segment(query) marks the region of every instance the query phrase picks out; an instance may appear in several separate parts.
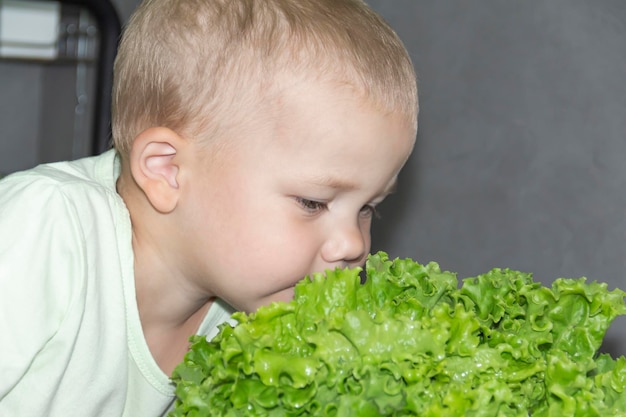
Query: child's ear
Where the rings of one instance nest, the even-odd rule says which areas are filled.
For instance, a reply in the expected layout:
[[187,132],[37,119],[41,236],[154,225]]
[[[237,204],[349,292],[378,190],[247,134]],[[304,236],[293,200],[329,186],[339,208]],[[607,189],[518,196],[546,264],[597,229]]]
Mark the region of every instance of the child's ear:
[[179,171],[178,161],[176,157],[181,147],[187,142],[175,132],[170,129],[162,127],[154,127],[141,132],[134,140],[130,154],[130,169],[134,180],[142,190],[155,210],[162,213],[169,213],[177,206],[179,194],[179,186],[177,178]]

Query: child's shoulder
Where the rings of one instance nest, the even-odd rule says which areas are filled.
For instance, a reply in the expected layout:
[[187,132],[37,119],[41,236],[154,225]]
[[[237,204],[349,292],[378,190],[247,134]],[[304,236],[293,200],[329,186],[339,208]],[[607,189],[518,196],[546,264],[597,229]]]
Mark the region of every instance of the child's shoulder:
[[0,194],[22,191],[34,193],[45,190],[59,190],[89,187],[109,189],[115,190],[115,183],[119,170],[114,151],[108,151],[101,155],[74,160],[42,164],[30,169],[13,173],[3,178],[0,182]]
[[102,194],[115,193],[115,183],[118,175],[119,167],[113,150],[98,156],[89,157],[71,161],[66,161],[42,164],[30,169],[14,173],[0,180],[0,202],[26,196],[33,199],[49,197],[53,195],[80,197],[95,194]]

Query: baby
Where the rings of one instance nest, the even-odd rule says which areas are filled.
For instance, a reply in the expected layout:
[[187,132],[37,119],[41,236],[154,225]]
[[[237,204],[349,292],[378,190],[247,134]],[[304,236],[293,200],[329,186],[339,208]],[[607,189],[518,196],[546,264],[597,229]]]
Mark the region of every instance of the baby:
[[417,126],[417,92],[414,70],[407,52],[391,28],[361,0],[147,0],[140,5],[125,28],[114,70],[113,113],[114,149],[95,157],[40,166],[8,177],[0,181],[0,333],[3,339],[0,362],[0,415],[29,416],[158,416],[166,414],[173,400],[172,369],[183,359],[191,334],[214,335],[218,325],[228,320],[234,310],[251,312],[263,304],[292,299],[294,284],[313,272],[362,265],[370,249],[370,226],[377,207],[394,188],[397,176],[413,149]]

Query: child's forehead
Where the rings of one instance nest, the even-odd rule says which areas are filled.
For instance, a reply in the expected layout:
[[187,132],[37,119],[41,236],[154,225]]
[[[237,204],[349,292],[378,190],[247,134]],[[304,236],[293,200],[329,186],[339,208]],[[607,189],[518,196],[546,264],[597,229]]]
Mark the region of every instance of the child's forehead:
[[276,87],[270,99],[277,105],[276,110],[285,114],[289,117],[289,112],[303,106],[314,105],[313,103],[317,98],[317,105],[333,105],[338,109],[347,108],[351,111],[377,113],[406,123],[411,129],[416,130],[416,121],[413,113],[408,114],[404,108],[399,106],[390,106],[386,99],[375,92],[364,88],[362,84],[343,74],[331,74],[317,71],[312,67],[308,72],[297,74],[286,71],[276,78]]

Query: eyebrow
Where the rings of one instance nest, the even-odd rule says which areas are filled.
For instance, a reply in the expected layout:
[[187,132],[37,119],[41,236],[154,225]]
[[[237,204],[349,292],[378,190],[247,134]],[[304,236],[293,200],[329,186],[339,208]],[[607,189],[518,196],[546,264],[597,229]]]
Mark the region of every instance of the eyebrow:
[[[336,178],[329,176],[324,176],[322,177],[315,178],[310,181],[316,185],[324,187],[328,187],[341,190],[353,190],[359,188],[356,184],[352,182]],[[383,194],[388,195],[395,193],[397,189],[398,185],[398,180],[396,176],[389,185],[383,190]]]
[[328,187],[336,189],[347,190],[353,190],[358,188],[356,184],[350,181],[340,179],[329,176],[324,176],[320,177],[312,178],[311,182],[317,185],[324,187]]

